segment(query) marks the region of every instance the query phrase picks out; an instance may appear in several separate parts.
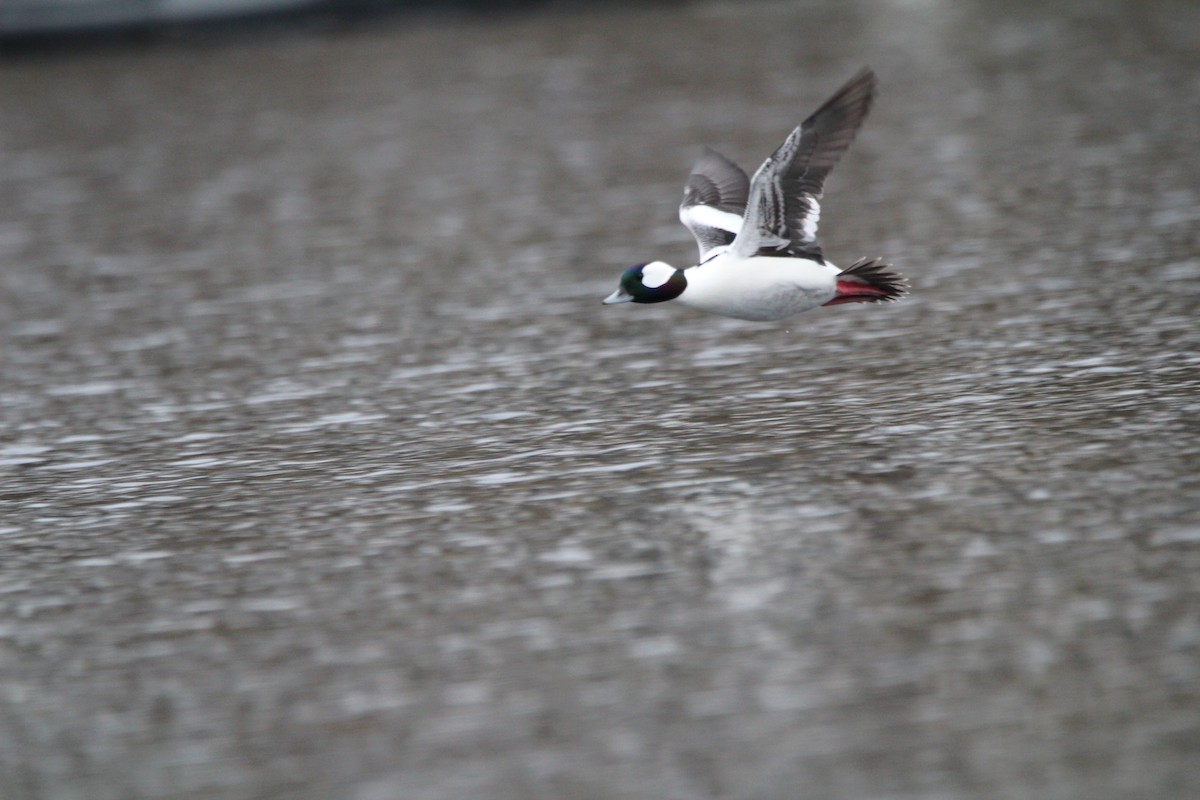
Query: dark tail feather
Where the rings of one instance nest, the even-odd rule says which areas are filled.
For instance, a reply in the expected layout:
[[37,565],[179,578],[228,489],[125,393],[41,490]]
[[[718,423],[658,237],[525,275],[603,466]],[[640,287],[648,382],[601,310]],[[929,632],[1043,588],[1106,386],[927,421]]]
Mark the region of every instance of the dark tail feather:
[[868,302],[895,301],[907,294],[908,284],[903,276],[891,270],[891,265],[883,262],[879,257],[872,259],[861,259],[837,275],[837,292],[836,297],[822,305],[829,306],[854,302]]

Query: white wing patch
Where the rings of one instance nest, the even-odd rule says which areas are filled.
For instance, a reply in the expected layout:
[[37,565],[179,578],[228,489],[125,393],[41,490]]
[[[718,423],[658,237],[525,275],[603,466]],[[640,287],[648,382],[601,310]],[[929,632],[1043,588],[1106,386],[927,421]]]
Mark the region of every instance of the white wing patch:
[[808,211],[800,221],[800,225],[802,240],[806,242],[811,242],[815,241],[821,210],[818,200],[811,195],[807,194],[805,196],[809,207]]
[[697,226],[718,229],[735,234],[740,230],[743,220],[742,216],[732,212],[723,211],[715,207],[703,205],[680,207],[680,218],[684,225],[690,228]]
[[648,288],[657,288],[665,284],[669,281],[676,271],[673,267],[663,262],[656,261],[645,265],[642,270],[642,285]]

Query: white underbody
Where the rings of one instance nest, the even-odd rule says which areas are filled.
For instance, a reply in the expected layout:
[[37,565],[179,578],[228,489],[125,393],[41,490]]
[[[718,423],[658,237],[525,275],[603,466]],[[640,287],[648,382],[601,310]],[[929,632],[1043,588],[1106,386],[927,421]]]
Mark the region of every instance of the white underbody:
[[841,270],[829,263],[822,264],[805,258],[783,258],[756,256],[749,259],[740,259],[726,252],[718,255],[702,264],[685,270],[686,287],[676,300],[682,304],[706,312],[745,320],[760,321],[780,320],[820,306],[836,296],[836,277]]

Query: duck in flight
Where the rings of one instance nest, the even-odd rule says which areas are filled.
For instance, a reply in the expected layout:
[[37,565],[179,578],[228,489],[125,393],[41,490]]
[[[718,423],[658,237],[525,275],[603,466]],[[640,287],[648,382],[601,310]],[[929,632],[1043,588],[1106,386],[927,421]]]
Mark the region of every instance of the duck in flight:
[[745,320],[764,321],[784,319],[819,306],[896,300],[907,294],[906,280],[879,259],[862,259],[843,270],[826,261],[816,238],[824,180],[850,145],[869,110],[876,90],[876,75],[865,67],[798,127],[750,178],[734,162],[706,147],[688,178],[678,216],[698,242],[700,254],[697,265],[681,270],[659,261],[636,265],[624,271],[618,288],[603,303],[654,303],[673,300],[702,311]]

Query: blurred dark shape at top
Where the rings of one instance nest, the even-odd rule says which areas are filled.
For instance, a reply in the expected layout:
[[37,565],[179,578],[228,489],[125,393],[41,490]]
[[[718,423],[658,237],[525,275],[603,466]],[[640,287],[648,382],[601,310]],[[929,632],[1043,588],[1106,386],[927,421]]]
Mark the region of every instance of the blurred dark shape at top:
[[258,32],[326,24],[350,24],[406,14],[473,14],[556,8],[588,8],[603,3],[637,5],[637,0],[0,0],[0,48],[9,53],[35,51],[82,43],[117,43],[141,41],[165,34],[173,38]]

